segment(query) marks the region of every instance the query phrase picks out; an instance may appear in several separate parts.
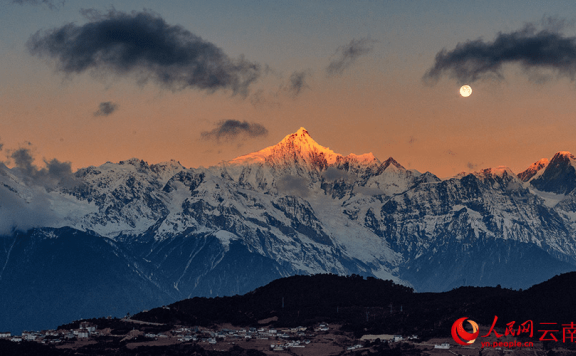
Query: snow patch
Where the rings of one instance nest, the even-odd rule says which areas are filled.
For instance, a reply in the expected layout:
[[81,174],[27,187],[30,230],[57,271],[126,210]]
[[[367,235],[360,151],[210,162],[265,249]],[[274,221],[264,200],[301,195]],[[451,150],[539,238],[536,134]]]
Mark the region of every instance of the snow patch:
[[550,192],[546,192],[540,191],[530,186],[528,188],[531,193],[543,199],[546,206],[552,208],[556,206],[559,202],[563,200],[566,196],[562,194],[558,194]]
[[221,243],[226,249],[226,251],[229,247],[230,242],[234,240],[238,240],[242,239],[238,236],[230,232],[224,230],[220,230],[212,234],[221,242]]

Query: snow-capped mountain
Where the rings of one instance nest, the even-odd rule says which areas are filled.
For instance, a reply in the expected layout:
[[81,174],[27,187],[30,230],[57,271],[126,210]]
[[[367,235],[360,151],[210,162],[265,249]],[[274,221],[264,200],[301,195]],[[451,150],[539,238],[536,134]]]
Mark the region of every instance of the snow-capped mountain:
[[[559,152],[549,161],[542,159],[517,176],[507,167],[491,168],[442,180],[432,174],[408,170],[391,157],[382,162],[371,154],[342,156],[315,142],[303,127],[275,145],[210,168],[187,169],[174,161],[150,165],[138,158],[79,170],[72,176],[50,185],[28,179],[18,168],[0,170],[0,227],[5,234],[0,240],[0,297],[13,303],[0,312],[0,324],[8,328],[33,327],[32,319],[40,326],[57,324],[54,314],[61,315],[61,320],[109,313],[114,299],[129,312],[188,297],[241,294],[282,276],[317,273],[356,274],[394,280],[422,291],[441,291],[464,285],[499,285],[521,289],[560,273],[576,269],[576,159],[567,152]],[[57,306],[60,312],[38,319],[38,313]],[[138,295],[136,302],[128,297]]]
[[549,162],[549,160],[545,158],[543,158],[529,166],[526,170],[518,174],[518,177],[524,182],[528,181],[541,171],[544,167],[545,169]]
[[547,165],[540,175],[535,175],[530,181],[532,186],[542,191],[550,192],[560,194],[568,194],[576,188],[576,158],[569,152],[557,152]]

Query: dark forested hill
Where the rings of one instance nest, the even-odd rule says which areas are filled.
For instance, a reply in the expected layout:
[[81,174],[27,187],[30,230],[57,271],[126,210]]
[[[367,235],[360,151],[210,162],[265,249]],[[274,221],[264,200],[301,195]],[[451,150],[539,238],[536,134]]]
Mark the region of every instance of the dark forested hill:
[[346,277],[333,275],[294,276],[277,280],[242,296],[208,298],[192,298],[175,303],[166,308],[158,308],[135,315],[133,319],[155,322],[180,324],[199,325],[228,322],[239,325],[256,325],[264,319],[275,317],[274,326],[299,326],[321,321],[343,323],[346,329],[358,331],[379,333],[383,332],[411,334],[416,333],[424,336],[447,335],[446,331],[457,318],[467,317],[483,325],[491,325],[496,315],[502,322],[498,326],[504,327],[506,323],[512,321],[523,322],[527,320],[540,321],[553,320],[560,323],[576,321],[576,271],[552,278],[525,291],[519,291],[495,287],[463,287],[442,293],[415,293],[412,289],[386,281],[354,275]]

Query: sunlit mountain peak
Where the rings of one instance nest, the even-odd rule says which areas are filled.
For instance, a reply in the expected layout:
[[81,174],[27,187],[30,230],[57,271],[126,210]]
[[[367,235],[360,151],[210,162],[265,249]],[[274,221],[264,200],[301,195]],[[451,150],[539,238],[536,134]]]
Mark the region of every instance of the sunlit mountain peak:
[[515,175],[511,169],[507,166],[498,166],[494,168],[491,168],[491,172],[493,175],[502,176],[505,174],[510,175],[508,176],[513,176]]
[[490,179],[498,177],[503,178],[511,177],[512,179],[516,179],[519,177],[507,166],[498,166],[496,167],[492,167],[481,169],[480,170],[468,173],[466,172],[462,172],[453,177],[457,179],[461,179],[469,175],[473,175],[481,179]]
[[[277,144],[249,154],[238,157],[228,163],[233,164],[267,163],[272,165],[283,164],[294,162],[307,163],[322,168],[335,163],[341,155],[336,153],[329,148],[319,144],[313,139],[305,128],[301,127],[299,130],[285,137]],[[370,158],[365,155],[357,156],[364,160]]]
[[570,166],[576,169],[576,157],[568,151],[558,151],[552,158],[548,164],[546,168],[555,169],[559,169],[563,167],[568,167]]
[[539,160],[531,165],[532,168],[532,166],[536,167],[540,167],[541,168],[546,166],[549,162],[550,161],[546,158],[543,158]]
[[359,163],[369,164],[370,163],[376,163],[380,161],[374,156],[372,152],[371,152],[359,155],[353,154],[355,153],[350,153],[347,157],[352,160],[356,160]]
[[576,159],[571,153],[572,152],[566,151],[560,151],[556,153],[552,159],[552,161],[553,161],[560,158]]
[[546,158],[542,158],[531,165],[524,171],[518,174],[518,177],[523,181],[528,181],[549,164],[549,160]]

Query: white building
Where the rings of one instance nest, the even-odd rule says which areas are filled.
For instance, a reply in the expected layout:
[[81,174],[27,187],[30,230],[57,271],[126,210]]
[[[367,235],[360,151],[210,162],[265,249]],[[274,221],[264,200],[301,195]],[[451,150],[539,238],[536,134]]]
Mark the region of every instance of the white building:
[[97,327],[94,325],[87,322],[81,322],[79,328],[82,329],[88,330],[89,332],[93,332],[95,331]]
[[10,338],[11,336],[11,332],[0,332],[0,338]]
[[434,348],[437,349],[450,349],[450,344],[448,343],[443,343],[439,345],[435,345]]

